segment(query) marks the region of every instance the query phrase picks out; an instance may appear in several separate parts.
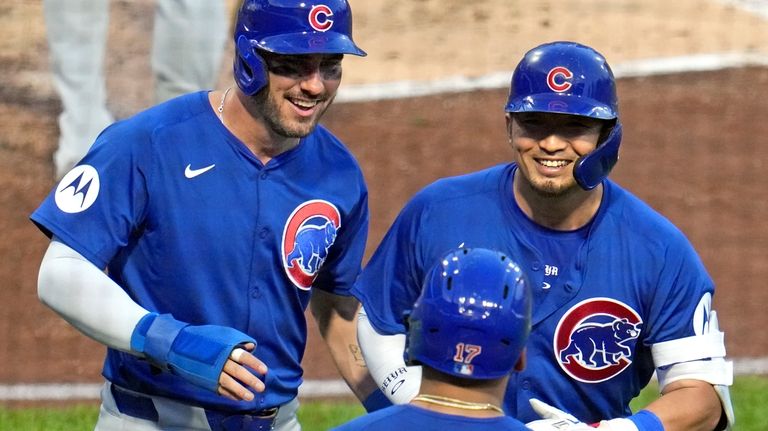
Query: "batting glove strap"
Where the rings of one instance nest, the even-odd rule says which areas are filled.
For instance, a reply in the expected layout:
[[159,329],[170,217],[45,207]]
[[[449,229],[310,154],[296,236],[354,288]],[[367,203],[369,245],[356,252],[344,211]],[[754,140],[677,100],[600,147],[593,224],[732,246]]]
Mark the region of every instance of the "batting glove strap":
[[640,410],[635,414],[626,418],[636,426],[638,431],[664,431],[664,427],[663,424],[657,415],[648,410]]
[[180,331],[189,324],[175,320],[170,314],[159,315],[158,313],[149,313],[140,319],[133,331],[130,342],[131,348],[134,351],[145,355],[154,361],[164,368],[167,361],[166,355],[170,350],[173,341]]
[[213,325],[193,326],[175,319],[169,314],[159,315],[152,313],[142,318],[132,334],[131,345],[134,350],[145,354],[153,363],[191,383],[214,392],[218,389],[219,377],[232,350],[248,343],[257,343],[254,339],[239,331],[225,326]]

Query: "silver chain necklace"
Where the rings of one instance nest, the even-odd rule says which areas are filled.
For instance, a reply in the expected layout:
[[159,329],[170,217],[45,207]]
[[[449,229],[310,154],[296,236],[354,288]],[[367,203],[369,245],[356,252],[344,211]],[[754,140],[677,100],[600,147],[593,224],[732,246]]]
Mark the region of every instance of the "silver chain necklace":
[[217,109],[217,113],[218,117],[223,124],[223,118],[224,106],[226,98],[229,92],[232,88],[231,86],[225,90],[223,94],[219,105]]

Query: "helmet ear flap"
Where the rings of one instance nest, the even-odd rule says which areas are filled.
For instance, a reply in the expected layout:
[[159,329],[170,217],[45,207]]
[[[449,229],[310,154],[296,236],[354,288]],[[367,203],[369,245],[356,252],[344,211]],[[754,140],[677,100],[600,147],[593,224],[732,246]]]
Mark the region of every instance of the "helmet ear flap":
[[585,190],[591,190],[601,183],[608,175],[618,160],[619,156],[619,148],[622,137],[622,127],[621,123],[617,121],[610,132],[607,138],[593,151],[579,158],[576,162],[573,172],[574,177],[579,186]]
[[235,49],[236,51],[234,61],[234,77],[238,86],[245,94],[250,96],[256,93],[265,86],[268,80],[268,74],[266,64],[245,35],[241,35],[236,39]]

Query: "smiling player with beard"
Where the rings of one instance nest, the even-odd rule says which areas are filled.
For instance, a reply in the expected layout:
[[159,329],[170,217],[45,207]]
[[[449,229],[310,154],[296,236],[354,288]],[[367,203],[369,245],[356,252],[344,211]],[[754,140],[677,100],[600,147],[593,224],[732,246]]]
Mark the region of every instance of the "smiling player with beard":
[[254,430],[258,429],[299,430],[296,399],[307,332],[304,312],[309,305],[343,377],[357,394],[366,395],[374,385],[356,357],[354,317],[359,304],[349,292],[360,270],[368,229],[367,189],[357,162],[341,142],[318,122],[334,99],[341,80],[343,55],[366,55],[352,40],[352,14],[345,0],[328,0],[313,4],[297,1],[245,0],[239,10],[235,30],[234,86],[223,90],[197,92],[178,97],[110,126],[100,135],[85,158],[67,174],[30,218],[53,240],[42,261],[38,285],[40,299],[86,335],[108,347],[102,375],[106,378],[97,430],[134,429]]

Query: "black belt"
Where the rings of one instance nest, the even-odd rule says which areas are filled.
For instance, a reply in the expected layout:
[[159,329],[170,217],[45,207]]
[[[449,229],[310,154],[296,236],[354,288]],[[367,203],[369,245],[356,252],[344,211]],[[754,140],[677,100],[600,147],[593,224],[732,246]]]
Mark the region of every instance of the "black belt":
[[[212,431],[267,431],[273,429],[278,410],[278,408],[273,408],[257,411],[232,413],[216,411],[205,409],[206,418]],[[133,417],[155,422],[159,421],[159,416],[151,398],[128,391],[112,384],[111,391],[117,407],[120,413]]]

